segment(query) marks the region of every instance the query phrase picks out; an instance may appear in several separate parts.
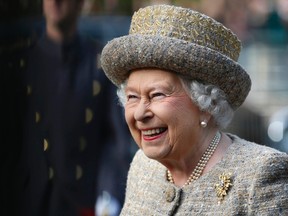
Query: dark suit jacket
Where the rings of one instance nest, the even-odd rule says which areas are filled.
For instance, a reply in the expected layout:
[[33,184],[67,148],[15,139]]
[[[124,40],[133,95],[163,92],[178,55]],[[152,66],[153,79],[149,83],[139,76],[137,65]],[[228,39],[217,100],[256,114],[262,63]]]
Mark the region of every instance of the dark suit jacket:
[[[19,170],[20,174],[19,183],[20,205],[21,215],[38,216],[79,215],[84,212],[93,210],[96,200],[96,195],[103,190],[115,190],[110,192],[119,199],[121,199],[120,189],[125,187],[125,179],[114,182],[117,188],[97,188],[99,178],[99,172],[104,161],[103,156],[112,154],[106,151],[112,146],[113,150],[126,148],[128,153],[129,140],[120,108],[117,104],[114,88],[104,75],[98,62],[101,46],[93,41],[78,35],[71,41],[60,44],[55,44],[44,35],[28,52],[25,59],[26,70],[23,74],[23,90],[26,94],[23,109],[23,145]],[[121,170],[125,174],[128,168],[129,158],[125,152],[114,160],[119,160],[115,170]]]

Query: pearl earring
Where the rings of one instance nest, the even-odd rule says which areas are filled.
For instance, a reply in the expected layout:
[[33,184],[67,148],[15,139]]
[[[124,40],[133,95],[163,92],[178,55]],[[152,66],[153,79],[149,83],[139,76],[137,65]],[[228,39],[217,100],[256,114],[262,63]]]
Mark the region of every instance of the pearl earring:
[[205,128],[207,125],[208,124],[204,121],[201,121],[200,123],[201,127]]

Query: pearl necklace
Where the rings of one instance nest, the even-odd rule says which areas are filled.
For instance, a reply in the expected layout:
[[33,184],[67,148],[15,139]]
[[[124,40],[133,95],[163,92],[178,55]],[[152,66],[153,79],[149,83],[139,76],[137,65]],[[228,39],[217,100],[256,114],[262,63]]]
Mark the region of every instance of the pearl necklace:
[[[209,160],[215,151],[220,141],[221,137],[221,133],[218,131],[215,135],[208,147],[197,164],[195,168],[185,183],[182,187],[182,188],[186,186],[191,184],[191,182],[192,182],[200,177]],[[167,172],[167,179],[169,182],[174,184],[174,181],[172,175],[168,169]]]

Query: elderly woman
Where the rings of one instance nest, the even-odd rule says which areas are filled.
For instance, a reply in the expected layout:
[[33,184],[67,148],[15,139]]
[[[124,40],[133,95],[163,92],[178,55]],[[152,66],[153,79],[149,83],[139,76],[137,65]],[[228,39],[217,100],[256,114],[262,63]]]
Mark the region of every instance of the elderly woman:
[[131,133],[139,148],[132,162],[128,177],[125,202],[121,215],[230,215],[288,215],[288,155],[276,150],[243,140],[236,136],[221,131],[230,123],[234,112],[244,101],[250,90],[251,82],[247,73],[237,62],[241,45],[236,36],[228,29],[211,18],[192,10],[168,5],[156,5],[141,9],[133,15],[129,35],[114,39],[104,47],[101,58],[102,66],[107,76],[118,88],[118,95],[125,109],[125,117]]

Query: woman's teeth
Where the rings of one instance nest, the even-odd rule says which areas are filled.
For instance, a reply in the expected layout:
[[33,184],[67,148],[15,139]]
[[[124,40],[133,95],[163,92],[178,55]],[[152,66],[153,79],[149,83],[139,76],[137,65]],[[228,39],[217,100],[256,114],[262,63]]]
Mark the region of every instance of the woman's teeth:
[[165,132],[165,128],[155,128],[157,129],[145,130],[147,131],[142,131],[143,135],[150,136],[157,135],[163,132],[164,130]]

